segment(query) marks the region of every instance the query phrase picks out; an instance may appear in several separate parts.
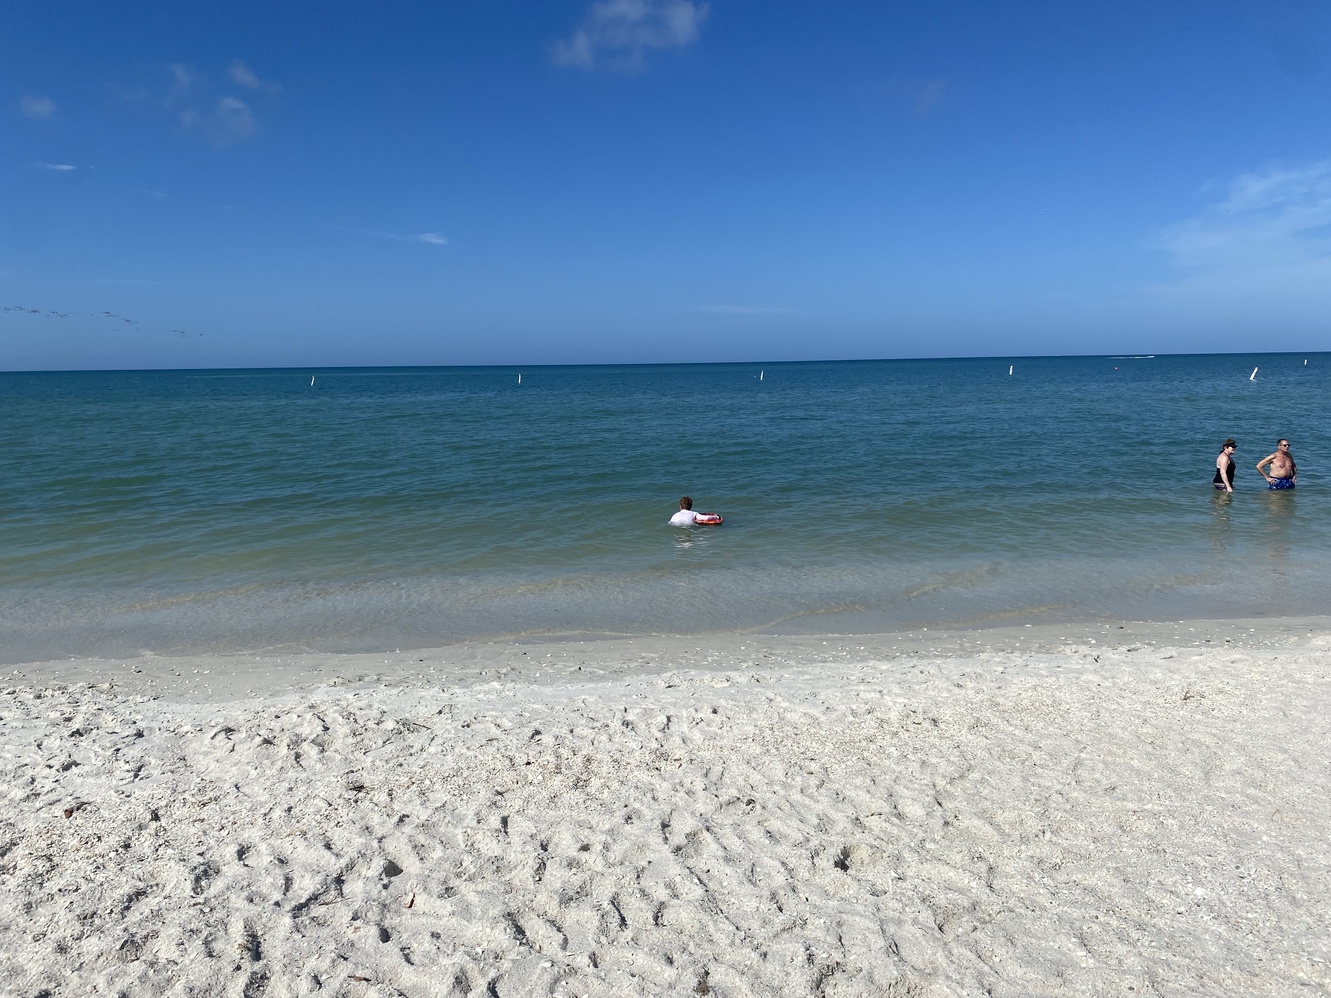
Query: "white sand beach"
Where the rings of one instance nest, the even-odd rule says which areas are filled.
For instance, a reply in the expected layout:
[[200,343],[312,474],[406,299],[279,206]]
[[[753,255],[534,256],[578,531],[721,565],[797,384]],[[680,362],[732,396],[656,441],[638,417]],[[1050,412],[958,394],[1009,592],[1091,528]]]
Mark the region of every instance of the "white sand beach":
[[1331,618],[1284,620],[1019,627],[970,632],[828,637],[727,636],[512,642],[368,656],[288,655],[34,663],[7,670],[0,686],[0,743],[6,799],[0,827],[0,991],[19,996],[606,996],[1297,995],[1331,993],[1331,760]]

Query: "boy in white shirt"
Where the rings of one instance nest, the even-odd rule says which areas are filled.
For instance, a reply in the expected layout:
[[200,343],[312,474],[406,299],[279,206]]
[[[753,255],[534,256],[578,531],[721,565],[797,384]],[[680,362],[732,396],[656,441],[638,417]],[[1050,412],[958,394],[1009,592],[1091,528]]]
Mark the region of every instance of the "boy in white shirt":
[[671,517],[669,524],[673,526],[691,526],[701,522],[720,522],[720,517],[713,513],[704,513],[700,514],[693,511],[693,501],[691,497],[685,496],[679,500],[680,510]]

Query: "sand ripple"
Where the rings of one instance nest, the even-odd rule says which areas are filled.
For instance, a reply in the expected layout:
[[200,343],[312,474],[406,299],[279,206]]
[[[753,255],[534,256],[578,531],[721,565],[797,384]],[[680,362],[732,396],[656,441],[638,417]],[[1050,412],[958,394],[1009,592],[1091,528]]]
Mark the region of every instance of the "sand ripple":
[[331,687],[241,704],[178,703],[81,684],[14,685],[0,699],[6,811],[0,821],[0,975],[7,995],[449,996],[584,995],[1325,995],[1330,989],[1327,753],[1331,655],[1322,637],[1299,650],[1067,647],[1056,653],[980,652],[962,656],[670,671],[542,685],[521,681],[455,687],[420,680],[372,690]]

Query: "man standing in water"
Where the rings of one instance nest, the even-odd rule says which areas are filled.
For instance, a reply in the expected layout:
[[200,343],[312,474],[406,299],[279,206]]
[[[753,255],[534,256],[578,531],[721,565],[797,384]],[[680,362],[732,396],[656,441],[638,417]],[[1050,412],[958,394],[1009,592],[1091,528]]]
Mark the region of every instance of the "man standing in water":
[[[1296,484],[1297,471],[1296,464],[1291,454],[1289,441],[1283,438],[1278,441],[1277,450],[1259,461],[1256,468],[1268,483],[1269,490],[1280,490],[1294,488]],[[1264,469],[1267,465],[1271,466],[1269,473]]]

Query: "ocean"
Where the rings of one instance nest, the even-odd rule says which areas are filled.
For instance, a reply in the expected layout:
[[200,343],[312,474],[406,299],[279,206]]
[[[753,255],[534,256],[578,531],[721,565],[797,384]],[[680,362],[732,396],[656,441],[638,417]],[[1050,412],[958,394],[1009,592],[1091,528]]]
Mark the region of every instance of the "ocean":
[[[170,371],[0,374],[0,661],[272,650],[371,651],[499,638],[712,632],[847,633],[1075,620],[1203,618],[1321,613],[1331,604],[1331,354],[1020,358],[647,366]],[[1286,436],[1300,468],[1297,490],[1270,494],[1252,466]],[[721,528],[668,528],[683,493],[726,518]],[[1217,494],[1210,482],[1222,440],[1238,439],[1236,494]]]

